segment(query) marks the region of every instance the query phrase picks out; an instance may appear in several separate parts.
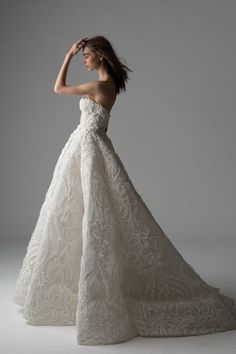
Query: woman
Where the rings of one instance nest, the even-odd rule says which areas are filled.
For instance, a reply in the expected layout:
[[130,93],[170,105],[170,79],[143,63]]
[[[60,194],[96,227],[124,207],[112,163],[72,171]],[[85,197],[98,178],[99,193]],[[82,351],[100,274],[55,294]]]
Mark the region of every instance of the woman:
[[[127,71],[132,71],[125,65],[121,63],[110,43],[102,36],[96,36],[98,37],[92,38],[88,41],[88,36],[75,43],[66,55],[65,59],[57,78],[54,88],[54,92],[61,95],[86,95],[105,107],[109,113],[116,99],[116,95],[119,94],[121,89],[125,91],[125,83],[128,79]],[[82,47],[83,49],[83,62],[89,71],[97,70],[99,76],[99,80],[87,82],[86,83],[74,86],[69,86],[65,84],[67,71],[71,59],[79,52]]]
[[[207,284],[183,258],[165,234],[136,190],[130,179],[126,170],[106,133],[112,107],[120,91],[125,89],[128,68],[118,58],[109,41],[101,35],[91,38],[85,37],[73,45],[66,56],[55,83],[54,92],[63,95],[84,95],[80,100],[81,122],[71,135],[60,155],[34,231],[30,240],[17,283],[13,302],[23,306],[23,316],[31,325],[76,325],[77,344],[90,345],[120,343],[136,336],[185,336],[207,334],[236,329],[236,309],[234,300],[220,293],[218,289]],[[98,70],[99,80],[73,86],[66,85],[66,76],[70,59],[83,48],[83,62],[89,70]]]

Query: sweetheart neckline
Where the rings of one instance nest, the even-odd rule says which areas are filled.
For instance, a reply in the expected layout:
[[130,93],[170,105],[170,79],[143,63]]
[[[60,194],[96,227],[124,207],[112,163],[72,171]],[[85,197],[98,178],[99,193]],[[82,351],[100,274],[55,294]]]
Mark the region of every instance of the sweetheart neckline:
[[94,102],[95,104],[99,106],[110,116],[110,113],[104,106],[97,102],[93,99],[89,97],[85,96],[82,96],[82,98],[85,98],[90,100]]

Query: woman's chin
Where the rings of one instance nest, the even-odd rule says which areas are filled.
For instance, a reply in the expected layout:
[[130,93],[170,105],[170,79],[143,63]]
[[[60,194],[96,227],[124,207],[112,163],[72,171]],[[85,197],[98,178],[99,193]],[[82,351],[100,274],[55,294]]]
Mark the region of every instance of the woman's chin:
[[89,67],[86,67],[88,71],[93,71],[94,69],[94,68],[87,66]]

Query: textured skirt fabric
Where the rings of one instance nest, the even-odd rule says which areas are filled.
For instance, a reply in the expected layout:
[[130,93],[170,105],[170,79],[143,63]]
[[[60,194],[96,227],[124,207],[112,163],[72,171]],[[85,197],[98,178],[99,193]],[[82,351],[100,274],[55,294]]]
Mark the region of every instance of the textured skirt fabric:
[[23,307],[23,316],[30,325],[76,325],[77,344],[89,345],[110,344],[122,342],[136,336],[159,337],[199,335],[236,329],[236,309],[234,300],[220,293],[219,289],[208,285],[185,260],[165,234],[134,187],[106,132],[110,115],[104,107],[86,96],[80,100],[81,118],[80,123],[71,135],[60,155],[54,170],[53,176],[27,249],[16,285],[13,301]]

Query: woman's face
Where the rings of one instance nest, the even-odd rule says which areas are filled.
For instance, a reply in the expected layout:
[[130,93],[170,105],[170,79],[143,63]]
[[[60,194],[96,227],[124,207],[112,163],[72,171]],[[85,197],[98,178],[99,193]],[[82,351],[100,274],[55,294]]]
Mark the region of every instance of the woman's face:
[[83,63],[87,68],[88,70],[93,71],[95,68],[96,70],[99,64],[100,64],[98,59],[96,55],[90,48],[85,46],[83,49]]

